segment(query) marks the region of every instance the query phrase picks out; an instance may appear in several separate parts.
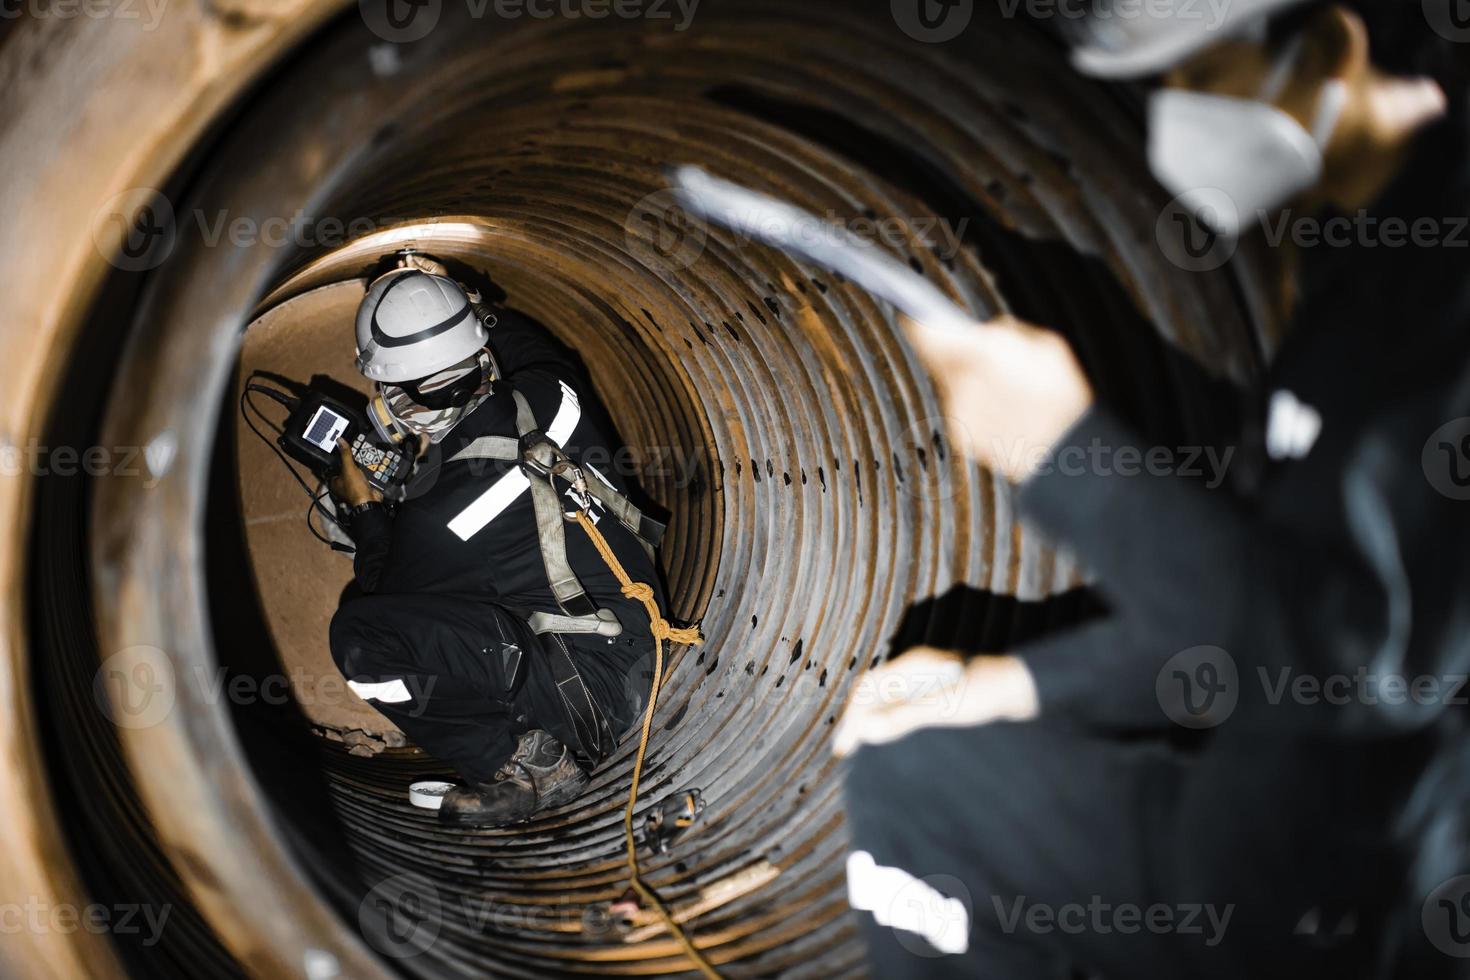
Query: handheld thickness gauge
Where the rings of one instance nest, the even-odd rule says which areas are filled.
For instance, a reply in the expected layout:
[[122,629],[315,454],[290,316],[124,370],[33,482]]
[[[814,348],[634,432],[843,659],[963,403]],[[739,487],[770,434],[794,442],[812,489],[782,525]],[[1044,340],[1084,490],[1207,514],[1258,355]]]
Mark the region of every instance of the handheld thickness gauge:
[[334,399],[315,391],[309,391],[295,403],[277,442],[288,455],[310,468],[323,479],[336,475],[340,470],[338,439],[345,439],[351,448],[354,459],[371,486],[388,495],[407,480],[413,463],[413,454],[408,446],[386,446],[376,440],[364,416]]

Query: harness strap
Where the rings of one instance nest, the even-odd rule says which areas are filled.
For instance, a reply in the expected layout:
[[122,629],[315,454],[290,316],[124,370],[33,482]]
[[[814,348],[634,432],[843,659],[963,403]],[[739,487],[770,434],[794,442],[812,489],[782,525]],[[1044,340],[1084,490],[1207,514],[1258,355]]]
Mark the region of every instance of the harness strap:
[[449,459],[449,462],[480,459],[512,461],[520,458],[520,445],[519,440],[506,436],[482,436],[474,440]]
[[549,642],[543,644],[553,681],[577,736],[581,756],[590,765],[595,765],[603,760],[616,745],[605,715],[598,707],[560,636],[552,635]]
[[543,560],[552,592],[558,604],[569,617],[593,616],[597,610],[577,578],[567,557],[565,534],[565,513],[549,474],[558,461],[559,448],[540,431],[528,401],[520,392],[512,390],[517,409],[517,427],[520,434],[520,452],[523,469],[527,470]]
[[[518,459],[528,478],[544,564],[552,592],[567,618],[584,621],[600,612],[585,592],[567,557],[565,527],[568,516],[554,484],[554,476],[565,469],[573,472],[580,488],[603,505],[619,522],[639,539],[650,557],[663,536],[664,525],[645,516],[631,501],[591,467],[577,467],[545,432],[540,429],[528,401],[522,393],[512,388],[516,409]],[[483,437],[473,442],[453,458],[506,458],[508,437]],[[584,622],[565,632],[606,632],[600,626],[590,629]]]
[[592,466],[582,467],[582,473],[589,494],[618,519],[621,524],[643,543],[650,553],[660,545],[667,526],[647,517],[629,499],[610,484]]
[[516,405],[517,413],[516,421],[518,433],[523,437],[538,429],[538,424],[528,401],[521,392],[512,388],[512,394]]
[[555,633],[619,635],[622,627],[610,611],[599,609],[584,590],[567,557],[565,524],[570,517],[553,481],[556,475],[566,476],[582,494],[580,504],[594,498],[641,542],[650,559],[663,536],[665,525],[646,516],[631,500],[591,466],[578,466],[567,457],[561,446],[540,428],[527,398],[511,387],[516,409],[517,438],[493,435],[477,437],[445,462],[463,462],[479,460],[518,461],[531,493],[541,553],[551,591],[563,614],[539,613],[529,621],[538,634]]
[[528,623],[536,634],[552,633],[569,634],[596,634],[608,637],[620,636],[623,628],[614,613],[606,609],[599,609],[593,616],[559,616],[544,612],[535,612],[528,617]]

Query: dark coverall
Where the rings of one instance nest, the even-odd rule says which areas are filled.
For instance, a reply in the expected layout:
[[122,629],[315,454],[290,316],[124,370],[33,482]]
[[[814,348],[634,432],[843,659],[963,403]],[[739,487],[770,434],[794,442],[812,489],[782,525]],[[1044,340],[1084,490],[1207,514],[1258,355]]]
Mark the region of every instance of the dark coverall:
[[[1452,98],[1450,119],[1419,135],[1407,166],[1370,209],[1375,237],[1389,233],[1384,218],[1432,219],[1439,241],[1303,250],[1301,298],[1294,325],[1260,393],[1247,398],[1230,484],[1214,490],[1179,476],[1041,473],[1022,487],[1022,512],[1092,567],[1111,607],[1109,616],[1018,650],[1035,677],[1042,708],[1036,722],[922,731],[854,755],[846,784],[853,848],[902,873],[878,915],[861,913],[877,976],[1174,978],[1426,976],[1457,963],[1424,942],[1435,922],[1420,923],[1426,895],[1439,881],[1466,872],[1462,833],[1437,840],[1430,827],[1457,829],[1470,809],[1464,678],[1470,664],[1470,491],[1470,420],[1446,440],[1440,427],[1470,415],[1470,202],[1464,98]],[[1263,448],[1272,393],[1287,391],[1321,417],[1320,433],[1311,447],[1272,460]],[[1149,447],[1148,441],[1100,406],[1083,418],[1058,447]],[[1237,699],[1197,732],[1173,724],[1165,714],[1170,684],[1196,682],[1192,697]],[[1237,675],[1186,667],[1181,678],[1164,669],[1175,655],[1200,645],[1216,645],[1230,656]],[[922,904],[947,956],[911,929],[889,928],[903,902]],[[1370,679],[1394,674],[1437,681],[1436,694],[1405,699]],[[1434,906],[1430,916],[1462,914],[1460,908]]]
[[[488,781],[513,752],[520,733],[543,728],[571,748],[586,768],[598,763],[641,715],[652,683],[653,641],[643,606],[622,596],[619,584],[581,528],[569,522],[565,533],[568,561],[593,603],[615,614],[623,627],[620,636],[534,634],[526,623],[530,613],[561,613],[548,582],[530,491],[526,488],[514,461],[449,459],[479,436],[518,436],[512,387],[528,400],[542,430],[564,429],[563,450],[581,465],[591,465],[622,492],[627,486],[610,464],[613,447],[589,411],[590,392],[570,358],[538,327],[512,311],[501,311],[488,343],[502,372],[491,396],[456,425],[426,456],[396,513],[373,506],[352,522],[356,580],[330,624],[331,653],[344,676],[415,743],[472,781]],[[655,566],[640,542],[609,514],[597,524],[633,580],[660,588]],[[597,731],[587,731],[569,701],[577,692],[558,685],[547,663],[551,644],[564,644],[590,695]]]

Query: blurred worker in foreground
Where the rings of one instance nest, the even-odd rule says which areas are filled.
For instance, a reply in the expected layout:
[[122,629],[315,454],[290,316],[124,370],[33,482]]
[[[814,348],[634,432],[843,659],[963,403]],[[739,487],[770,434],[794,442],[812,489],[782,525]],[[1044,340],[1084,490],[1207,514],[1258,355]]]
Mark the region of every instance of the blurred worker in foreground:
[[1163,75],[1149,106],[1150,161],[1157,177],[1224,234],[1259,235],[1263,224],[1350,217],[1360,229],[1343,248],[1326,240],[1293,256],[1299,282],[1289,334],[1244,419],[1232,482],[1213,491],[1187,478],[1056,465],[1099,446],[1148,454],[1148,441],[1098,404],[1068,345],[1057,334],[1004,318],[964,335],[911,324],[911,339],[937,379],[965,450],[1020,483],[1023,513],[1095,570],[1111,615],[1007,656],[957,657],[927,648],[907,653],[865,678],[837,731],[837,750],[850,758],[851,899],[865,917],[879,976],[1273,977],[1427,975],[1470,953],[1470,888],[1462,814],[1470,815],[1464,681],[1470,658],[1470,382],[1470,294],[1465,95],[1418,3],[1352,7],[1240,1],[1213,33],[1196,17],[1095,18],[1074,55],[1080,69],[1109,77]]

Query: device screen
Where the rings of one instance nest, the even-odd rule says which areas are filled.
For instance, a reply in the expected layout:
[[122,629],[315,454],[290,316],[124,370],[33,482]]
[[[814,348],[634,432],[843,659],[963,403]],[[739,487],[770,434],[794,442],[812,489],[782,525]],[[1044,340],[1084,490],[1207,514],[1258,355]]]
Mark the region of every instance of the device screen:
[[329,453],[334,451],[338,440],[349,426],[349,419],[325,406],[320,406],[313,415],[306,428],[305,440],[310,443]]

